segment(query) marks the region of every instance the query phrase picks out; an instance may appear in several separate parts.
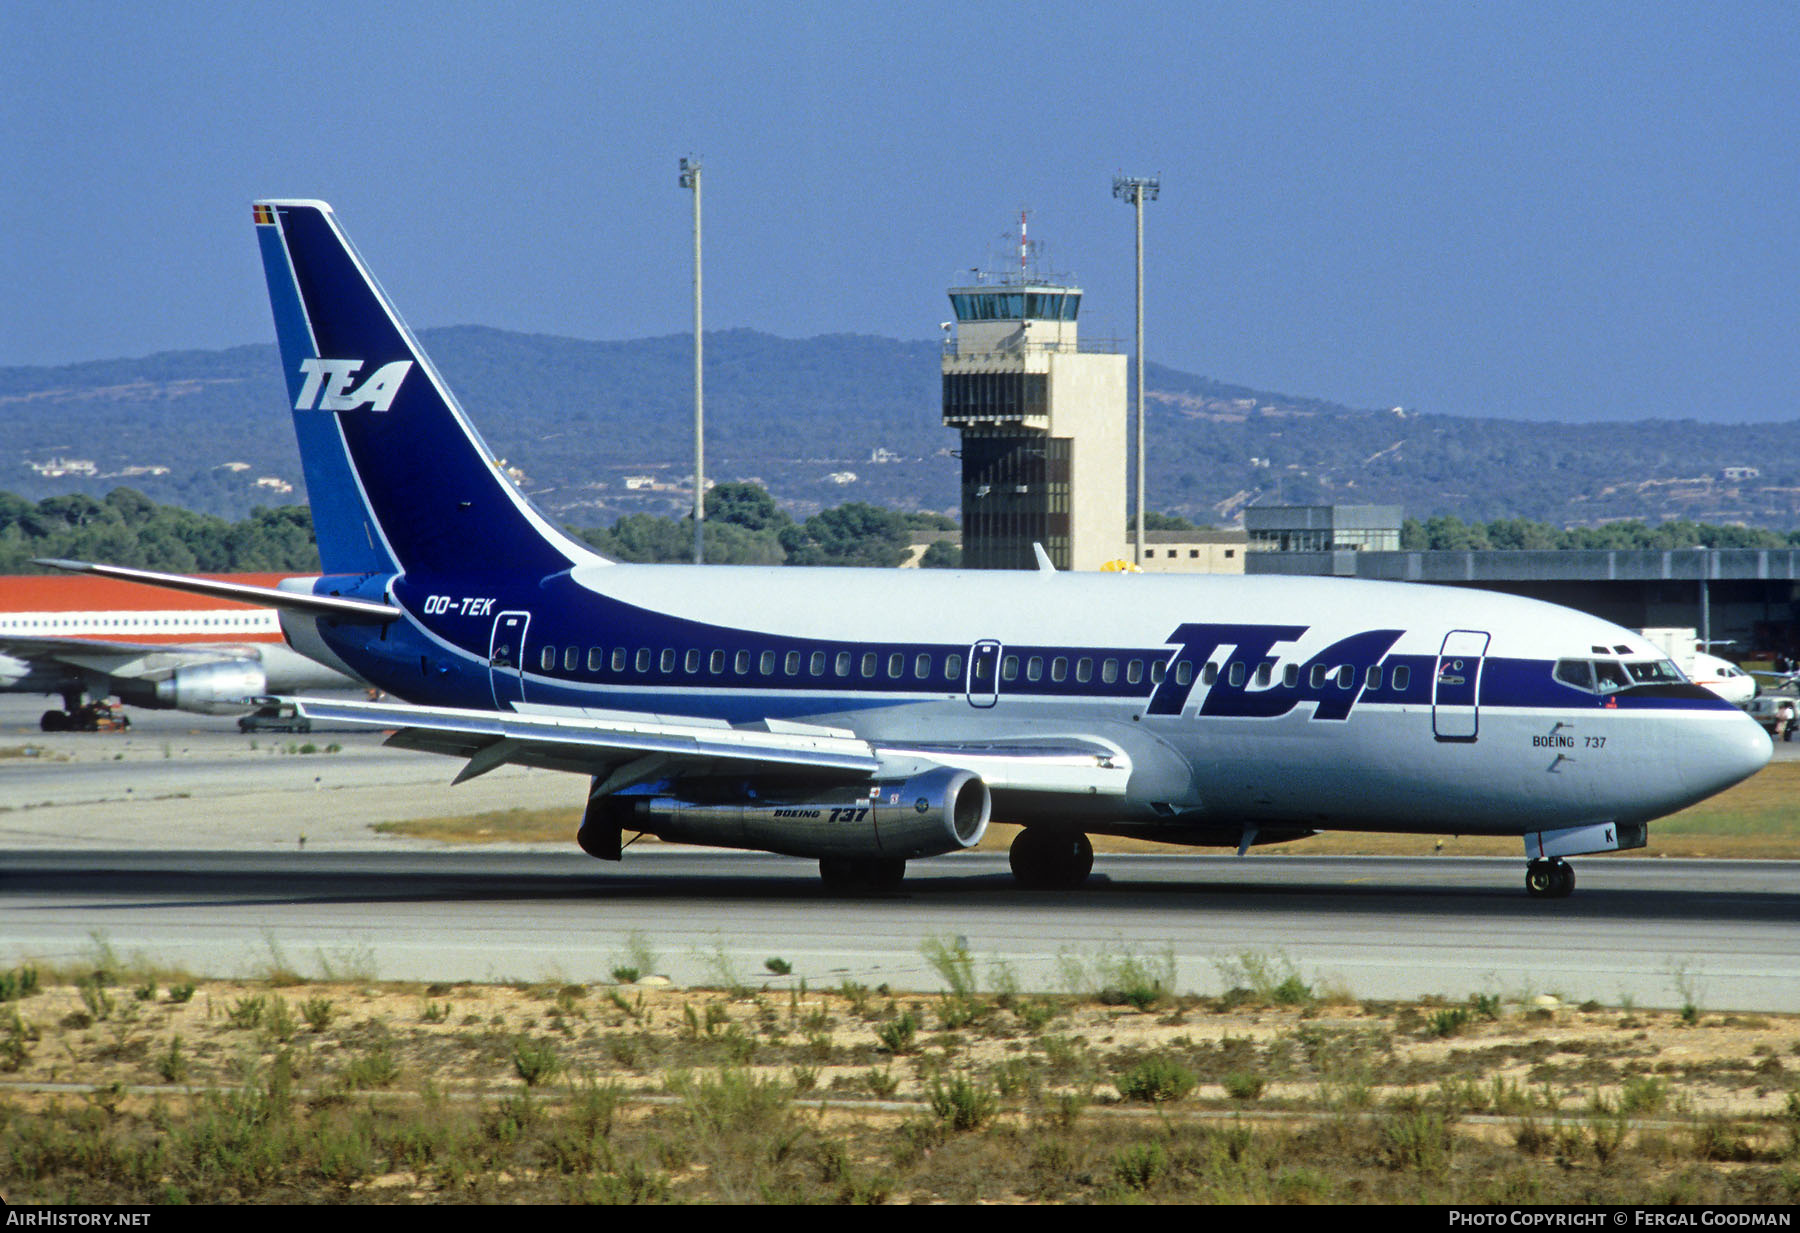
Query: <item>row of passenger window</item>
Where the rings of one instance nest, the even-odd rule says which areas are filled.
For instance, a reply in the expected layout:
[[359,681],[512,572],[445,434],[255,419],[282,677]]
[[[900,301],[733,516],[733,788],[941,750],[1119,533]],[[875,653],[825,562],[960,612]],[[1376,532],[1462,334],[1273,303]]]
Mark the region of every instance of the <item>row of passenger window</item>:
[[[1356,687],[1358,672],[1356,666],[1347,664],[1333,667],[1320,663],[1313,663],[1308,674],[1308,685],[1313,690],[1322,690],[1332,683],[1344,691]],[[1243,687],[1251,674],[1246,662],[1230,662],[1224,672],[1225,679],[1231,687]],[[1362,686],[1369,691],[1382,690],[1384,681],[1384,668],[1377,663],[1364,669]],[[1394,692],[1406,691],[1410,683],[1410,666],[1402,664],[1394,667],[1388,679]],[[1273,684],[1274,661],[1264,661],[1255,668],[1255,686],[1265,688]],[[1301,666],[1290,662],[1283,667],[1282,684],[1287,689],[1297,688],[1300,682]],[[1202,673],[1202,684],[1213,685],[1221,674],[1218,665],[1208,662]]]
[[[587,672],[624,672],[672,674],[700,675],[724,675],[728,668],[736,676],[792,677],[807,677],[848,679],[877,680],[885,666],[885,680],[961,684],[965,657],[954,652],[943,655],[941,676],[934,675],[937,659],[929,652],[914,653],[890,652],[884,665],[878,652],[851,653],[799,652],[713,651],[639,648],[597,648],[588,648],[585,658]],[[1123,678],[1126,685],[1161,684],[1169,668],[1165,660],[1006,655],[1001,662],[1001,680],[1012,683],[1022,675],[1030,683],[1045,679],[1062,684],[1072,676],[1078,684],[1092,683],[1097,667],[1100,683],[1113,686]],[[582,668],[582,648],[546,645],[539,652],[539,668],[549,671],[577,672]],[[1310,672],[1310,688],[1323,690],[1330,681],[1347,690],[1355,684],[1357,669],[1350,664],[1332,668],[1314,663]],[[1249,676],[1249,666],[1242,661],[1229,663],[1224,673],[1230,686],[1242,688]],[[1265,661],[1254,669],[1257,687],[1272,685],[1274,662]],[[991,682],[992,661],[976,658],[972,672],[977,683]],[[1364,684],[1369,691],[1382,689],[1383,669],[1377,665],[1367,668]],[[1396,665],[1391,678],[1393,690],[1404,691],[1409,684],[1409,667]],[[1184,661],[1174,667],[1177,685],[1193,684],[1193,663]],[[1220,665],[1208,662],[1201,671],[1202,685],[1213,686],[1220,676]],[[1301,667],[1291,662],[1284,667],[1283,686],[1298,687]]]
[[[733,675],[785,676],[801,677],[804,662],[805,675],[821,679],[829,674],[838,678],[850,678],[855,668],[862,679],[876,679],[883,665],[880,654],[866,651],[859,657],[846,650],[831,656],[820,650],[805,656],[797,650],[781,655],[769,649],[762,652],[688,649],[684,653],[668,647],[658,652],[650,648],[613,648],[608,656],[607,648],[588,648],[585,658],[587,672],[623,672],[700,675],[725,675],[728,667]],[[960,683],[963,671],[963,656],[954,652],[943,657],[941,678],[934,678],[934,656],[926,652],[911,657],[911,678],[922,682],[935,679]],[[580,672],[583,660],[581,648],[546,645],[539,652],[539,667],[545,672],[556,670],[559,659],[564,673]],[[907,679],[909,667],[907,654],[895,651],[886,657],[886,678],[893,680]]]

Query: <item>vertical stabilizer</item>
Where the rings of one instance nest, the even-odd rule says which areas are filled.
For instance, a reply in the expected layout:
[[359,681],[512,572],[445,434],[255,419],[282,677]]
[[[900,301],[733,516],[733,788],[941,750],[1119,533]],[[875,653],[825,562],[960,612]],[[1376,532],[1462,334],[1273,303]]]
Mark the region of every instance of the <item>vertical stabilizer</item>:
[[551,525],[504,476],[440,377],[339,226],[330,207],[321,201],[256,202],[254,213],[323,566],[327,573],[481,573],[504,569],[541,577],[577,565],[603,561]]

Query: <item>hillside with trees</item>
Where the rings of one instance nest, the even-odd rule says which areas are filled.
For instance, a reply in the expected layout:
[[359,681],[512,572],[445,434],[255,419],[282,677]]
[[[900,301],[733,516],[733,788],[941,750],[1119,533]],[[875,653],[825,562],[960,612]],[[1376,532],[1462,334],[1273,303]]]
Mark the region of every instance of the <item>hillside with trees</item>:
[[[1472,521],[1523,518],[1565,527],[1594,527],[1622,519],[1739,523],[1785,530],[1800,523],[1800,422],[1722,425],[1679,419],[1585,425],[1436,415],[1425,409],[1364,409],[1244,387],[1151,364],[1148,368],[1149,486],[1153,505],[1202,523],[1230,524],[1248,504],[1399,503],[1414,517],[1445,515]],[[156,501],[230,518],[305,499],[275,347],[247,346],[63,366],[0,368],[0,422],[7,426],[0,485],[32,501],[75,492],[98,499],[124,485]],[[939,425],[939,344],[842,335],[795,340],[736,329],[707,335],[707,472],[714,480],[756,482],[799,520],[851,502],[894,510],[954,512],[958,504],[957,437]],[[564,521],[604,527],[632,515],[675,515],[691,504],[691,339],[684,335],[605,343],[459,326],[423,332],[423,342],[485,436],[537,502]]]

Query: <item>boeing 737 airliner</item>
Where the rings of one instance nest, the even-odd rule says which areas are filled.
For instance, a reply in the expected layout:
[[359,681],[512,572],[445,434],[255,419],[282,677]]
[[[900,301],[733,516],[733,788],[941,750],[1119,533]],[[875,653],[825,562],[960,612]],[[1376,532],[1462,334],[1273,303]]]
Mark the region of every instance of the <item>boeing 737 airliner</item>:
[[[1643,846],[1648,822],[1742,781],[1771,758],[1771,740],[1744,712],[1691,683],[1643,636],[1575,611],[1506,595],[1410,584],[1288,578],[1036,573],[624,565],[602,559],[558,530],[513,487],[323,202],[267,200],[253,208],[325,574],[268,594],[293,645],[404,700],[390,704],[299,701],[313,717],[396,730],[389,743],[465,759],[458,782],[509,762],[589,776],[580,846],[601,859],[620,859],[622,831],[813,858],[833,885],[893,885],[909,861],[974,846],[992,818],[1024,824],[1010,851],[1014,875],[1027,886],[1072,887],[1090,874],[1093,833],[1247,849],[1331,829],[1521,837],[1532,896],[1561,897],[1574,887],[1567,856]],[[205,592],[215,584],[135,570],[65,565]]]

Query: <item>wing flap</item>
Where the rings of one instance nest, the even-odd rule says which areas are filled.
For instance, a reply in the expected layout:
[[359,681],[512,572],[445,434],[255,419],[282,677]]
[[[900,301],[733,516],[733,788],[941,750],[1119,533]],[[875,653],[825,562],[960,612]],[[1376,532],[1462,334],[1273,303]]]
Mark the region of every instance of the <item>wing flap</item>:
[[1125,796],[1133,765],[1128,755],[1113,743],[1084,735],[1052,738],[1024,738],[973,743],[926,743],[884,746],[879,750],[888,762],[907,757],[972,772],[994,791],[1020,791],[1085,796]]

